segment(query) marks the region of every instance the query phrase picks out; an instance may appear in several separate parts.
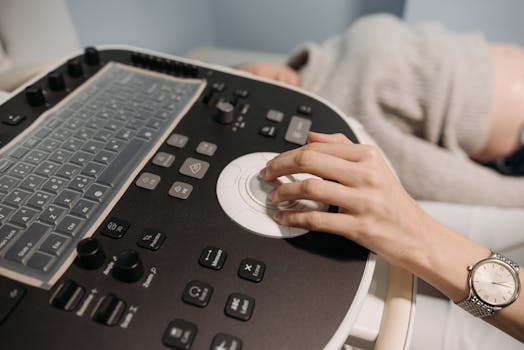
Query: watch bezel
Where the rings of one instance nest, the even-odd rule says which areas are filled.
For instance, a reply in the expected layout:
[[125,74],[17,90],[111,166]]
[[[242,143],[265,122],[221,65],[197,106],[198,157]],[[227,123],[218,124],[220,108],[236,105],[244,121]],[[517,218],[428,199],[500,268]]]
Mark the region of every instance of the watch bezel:
[[[476,297],[484,303],[494,308],[502,308],[507,306],[513,303],[518,297],[520,293],[520,281],[518,271],[509,264],[501,260],[494,257],[490,257],[480,261],[472,267],[469,280],[470,288],[474,293]],[[515,289],[512,296],[509,301],[503,304],[493,304],[481,297],[478,293],[475,287],[474,282],[474,275],[477,270],[485,264],[492,263],[501,265],[509,271],[513,278],[515,282]]]

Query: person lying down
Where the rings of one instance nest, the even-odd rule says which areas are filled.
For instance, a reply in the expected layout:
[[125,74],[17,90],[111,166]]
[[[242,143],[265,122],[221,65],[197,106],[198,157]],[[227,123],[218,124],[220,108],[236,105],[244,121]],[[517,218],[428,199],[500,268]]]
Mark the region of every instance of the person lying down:
[[347,31],[320,44],[306,43],[291,56],[286,65],[256,63],[239,66],[241,70],[291,85],[299,86],[332,102],[345,113],[359,120],[390,160],[405,188],[416,199],[502,207],[524,207],[524,177],[504,176],[481,164],[512,154],[521,146],[521,132],[524,125],[524,49],[515,46],[487,43],[481,34],[452,34],[435,24],[408,25],[389,15],[377,15],[359,19]]

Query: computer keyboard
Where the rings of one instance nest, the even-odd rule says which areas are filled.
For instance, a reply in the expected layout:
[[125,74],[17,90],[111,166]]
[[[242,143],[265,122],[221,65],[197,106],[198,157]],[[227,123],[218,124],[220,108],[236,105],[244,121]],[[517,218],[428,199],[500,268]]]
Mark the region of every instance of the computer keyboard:
[[[88,82],[43,116],[6,148],[0,150],[0,267],[13,273],[26,276],[45,286],[50,283],[64,261],[70,257],[78,241],[87,236],[120,197],[125,189],[145,160],[152,156],[160,143],[177,122],[177,118],[187,112],[204,89],[205,81],[193,79],[179,79],[116,63],[110,63]],[[144,186],[155,179],[141,179]]]

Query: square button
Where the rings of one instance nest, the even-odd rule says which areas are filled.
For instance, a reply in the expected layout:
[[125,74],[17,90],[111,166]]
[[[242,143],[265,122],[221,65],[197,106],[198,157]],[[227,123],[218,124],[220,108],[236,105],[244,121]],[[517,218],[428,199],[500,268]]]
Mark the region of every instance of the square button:
[[210,349],[213,350],[241,350],[242,348],[242,342],[239,338],[223,333],[218,333],[214,338]]
[[209,163],[194,158],[188,157],[184,162],[179,170],[180,173],[184,175],[199,179],[203,178],[209,167]]
[[297,107],[297,111],[299,114],[306,115],[311,115],[312,113],[312,107],[307,105],[300,105]]
[[127,221],[117,218],[110,218],[105,221],[101,229],[101,233],[106,236],[113,238],[121,238],[126,233],[130,226],[130,225]]
[[200,265],[215,270],[220,270],[223,266],[227,257],[227,253],[222,249],[208,246],[202,252],[200,256],[199,261]]
[[262,281],[265,272],[266,266],[263,262],[250,258],[246,258],[241,261],[239,268],[238,275],[242,278],[254,282],[258,282]]
[[197,326],[190,322],[180,319],[176,319],[170,322],[164,334],[163,339],[163,343],[167,346],[179,350],[186,350],[190,349],[197,332]]
[[188,283],[185,288],[182,298],[183,301],[189,304],[200,307],[204,307],[208,305],[210,299],[213,292],[213,287],[205,282],[197,281],[193,280]]
[[277,130],[275,126],[264,126],[259,129],[259,134],[268,137],[275,137],[277,132]]
[[266,117],[267,119],[278,123],[282,122],[282,121],[284,117],[284,113],[280,111],[271,109],[267,112]]
[[168,145],[179,148],[181,149],[185,147],[188,141],[188,137],[184,135],[178,134],[173,134],[168,138],[167,143]]
[[229,296],[226,304],[225,311],[226,315],[239,320],[246,321],[250,319],[252,315],[254,309],[255,303],[255,299],[249,296],[244,295],[239,293],[234,293]]
[[152,162],[154,164],[161,167],[167,168],[171,166],[175,159],[175,155],[169,153],[163,152],[158,152],[153,159]]
[[215,153],[217,149],[217,145],[209,142],[203,141],[201,142],[200,142],[196,150],[197,153],[208,156],[213,156]]
[[164,242],[166,238],[166,234],[160,231],[156,230],[145,230],[140,239],[137,241],[137,245],[143,248],[148,249],[154,251],[158,250]]
[[176,181],[178,182],[173,183],[169,191],[169,195],[176,198],[183,199],[187,199],[191,193],[193,189],[193,186],[189,184],[182,182]]
[[137,180],[136,183],[137,186],[148,190],[154,190],[157,186],[159,183],[161,179],[158,175],[146,172],[143,172]]

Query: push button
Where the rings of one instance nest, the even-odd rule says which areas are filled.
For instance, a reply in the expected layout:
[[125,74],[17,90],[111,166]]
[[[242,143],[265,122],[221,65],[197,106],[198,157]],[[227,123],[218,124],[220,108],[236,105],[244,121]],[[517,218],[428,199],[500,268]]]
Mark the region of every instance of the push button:
[[118,323],[126,308],[125,302],[121,300],[113,294],[106,294],[100,301],[92,315],[92,319],[97,322],[103,324],[107,326],[113,326]]
[[130,225],[127,221],[117,218],[109,218],[104,224],[101,229],[101,233],[106,236],[117,239],[122,237],[126,233],[130,226]]
[[161,177],[155,174],[145,172],[140,175],[141,176],[137,179],[136,184],[137,186],[148,190],[154,190],[158,185],[161,179]]
[[194,158],[188,157],[184,162],[179,170],[180,173],[187,176],[199,179],[203,178],[209,168],[209,163]]
[[227,257],[227,253],[223,250],[219,248],[211,247],[207,246],[202,252],[200,256],[199,263],[203,266],[215,270],[220,270],[224,265],[225,261]]
[[146,230],[142,235],[140,239],[137,241],[137,245],[143,248],[155,251],[159,249],[165,241],[166,237],[165,233],[155,230]]
[[239,293],[233,293],[228,298],[225,310],[226,315],[239,320],[246,321],[250,319],[252,315],[254,309],[255,303],[255,299],[249,296],[244,295]]
[[3,123],[7,125],[14,126],[18,125],[23,122],[26,118],[26,117],[22,115],[11,114],[2,118],[2,123]]
[[258,282],[262,281],[265,272],[266,266],[263,262],[250,258],[244,258],[241,262],[238,272],[239,277],[254,282]]
[[271,109],[267,112],[266,117],[266,119],[279,123],[282,122],[282,121],[284,117],[284,113],[280,111]]
[[208,305],[210,299],[213,292],[213,287],[206,283],[199,281],[190,281],[186,286],[182,298],[183,301],[189,304],[200,307],[204,307]]
[[304,145],[307,140],[307,135],[311,128],[312,122],[308,119],[296,116],[292,116],[291,120],[285,135],[284,138],[288,142],[300,145]]
[[50,303],[54,306],[62,310],[66,311],[70,311],[76,308],[79,302],[82,298],[85,292],[84,288],[78,285],[75,281],[68,279],[58,286],[56,290],[51,298]]
[[0,326],[6,320],[8,316],[20,302],[26,292],[26,288],[20,285],[11,283],[8,281],[3,281],[0,285]]
[[203,141],[201,142],[200,142],[196,150],[197,153],[208,156],[213,156],[215,153],[217,149],[217,145],[216,144],[204,141]]
[[167,143],[168,145],[179,148],[181,149],[185,147],[188,142],[188,137],[184,135],[178,134],[173,134],[168,138]]
[[194,324],[180,319],[176,319],[170,322],[164,334],[163,339],[163,343],[167,346],[179,350],[186,350],[190,349],[197,332],[197,326]]
[[277,132],[277,130],[275,126],[264,126],[259,129],[259,134],[268,137],[275,137]]
[[176,181],[178,182],[173,183],[169,191],[169,195],[176,198],[183,199],[187,199],[191,193],[193,189],[193,186],[189,184],[182,182]]
[[299,105],[297,108],[297,113],[304,115],[311,115],[312,113],[312,107],[307,105]]
[[241,350],[242,348],[242,342],[239,338],[223,333],[219,333],[214,337],[210,350]]

